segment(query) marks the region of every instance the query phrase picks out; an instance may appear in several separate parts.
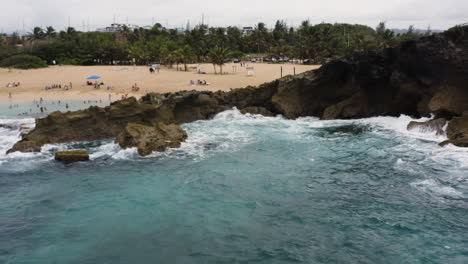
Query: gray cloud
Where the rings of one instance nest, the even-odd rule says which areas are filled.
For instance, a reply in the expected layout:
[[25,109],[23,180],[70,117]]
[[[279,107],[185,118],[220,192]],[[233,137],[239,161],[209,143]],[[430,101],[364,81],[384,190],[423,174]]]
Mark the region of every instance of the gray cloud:
[[0,18],[0,30],[9,32],[22,30],[24,21],[26,31],[31,31],[34,26],[44,26],[53,25],[57,30],[64,29],[68,24],[69,17],[71,25],[79,29],[87,28],[88,20],[91,29],[111,24],[115,15],[117,22],[123,23],[127,22],[140,25],[150,25],[153,20],[172,27],[185,25],[189,19],[192,25],[200,23],[202,14],[205,14],[205,22],[215,26],[238,25],[251,25],[260,21],[272,26],[276,19],[282,19],[293,25],[298,25],[302,20],[309,19],[312,23],[329,22],[340,22],[366,24],[373,27],[380,21],[387,21],[389,27],[404,28],[410,25],[414,25],[418,28],[424,28],[428,26],[439,29],[446,29],[456,24],[468,22],[468,1],[464,0],[353,0],[296,0],[284,1],[262,0],[238,0],[234,1],[202,0],[193,1],[183,0],[158,0],[35,0],[16,0],[2,3],[2,14]]

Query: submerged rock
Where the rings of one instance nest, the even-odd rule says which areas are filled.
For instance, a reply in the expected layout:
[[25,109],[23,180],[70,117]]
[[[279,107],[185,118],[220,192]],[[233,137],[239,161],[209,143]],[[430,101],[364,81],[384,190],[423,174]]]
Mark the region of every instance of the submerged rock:
[[139,155],[144,156],[151,154],[154,151],[165,151],[167,147],[176,148],[180,147],[181,143],[186,140],[187,136],[186,132],[178,125],[174,124],[166,125],[162,123],[159,123],[155,126],[149,126],[133,123],[129,123],[121,133],[117,136],[116,141],[122,148],[127,149],[125,148],[137,147]]
[[436,132],[436,135],[440,136],[445,134],[444,128],[448,121],[444,118],[438,118],[440,119],[436,119],[424,122],[420,122],[412,121],[408,124],[407,129],[408,130],[417,130],[424,133]]
[[0,124],[0,128],[3,128],[11,130],[17,129],[18,127],[14,125],[10,124]]
[[55,153],[55,160],[67,163],[70,163],[82,161],[88,161],[89,159],[89,154],[84,150],[72,150],[70,151],[59,151]]

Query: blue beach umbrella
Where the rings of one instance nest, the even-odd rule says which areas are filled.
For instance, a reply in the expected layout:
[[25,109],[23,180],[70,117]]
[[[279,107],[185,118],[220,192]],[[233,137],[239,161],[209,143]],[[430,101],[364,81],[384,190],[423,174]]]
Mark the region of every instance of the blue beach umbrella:
[[89,80],[99,79],[102,77],[95,75],[93,76],[91,76],[86,79],[90,79]]

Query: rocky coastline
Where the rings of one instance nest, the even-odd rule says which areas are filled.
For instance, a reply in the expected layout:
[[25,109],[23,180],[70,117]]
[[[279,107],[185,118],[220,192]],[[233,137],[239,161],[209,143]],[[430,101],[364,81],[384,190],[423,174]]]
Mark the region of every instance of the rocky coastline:
[[319,69],[294,76],[288,76],[259,86],[234,89],[229,92],[208,92],[190,91],[162,94],[150,93],[138,100],[131,98],[115,102],[106,108],[92,107],[85,110],[64,113],[55,112],[44,118],[37,119],[35,128],[24,135],[8,152],[38,152],[44,144],[99,140],[115,138],[117,143],[123,148],[137,147],[139,155],[145,156],[154,151],[163,151],[167,148],[178,147],[188,136],[180,126],[184,123],[208,119],[220,112],[236,107],[243,113],[261,114],[268,116],[280,114],[290,119],[306,116],[316,116],[324,120],[365,118],[376,116],[398,116],[402,114],[415,117],[434,116],[434,121],[420,124],[410,124],[408,129],[428,129],[442,133],[445,126],[448,140],[440,145],[452,144],[462,147],[468,147],[468,26],[453,28],[445,32],[402,43],[399,47],[385,49],[380,51],[358,54],[345,60],[332,61]]

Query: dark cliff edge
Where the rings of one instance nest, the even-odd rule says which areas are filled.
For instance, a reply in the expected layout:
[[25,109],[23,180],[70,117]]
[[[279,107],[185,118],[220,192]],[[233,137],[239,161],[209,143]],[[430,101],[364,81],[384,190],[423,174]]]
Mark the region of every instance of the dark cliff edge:
[[55,112],[44,118],[36,120],[36,127],[22,138],[8,153],[16,151],[39,151],[44,144],[99,140],[113,138],[122,148],[137,147],[140,155],[146,155],[154,151],[163,151],[168,147],[178,147],[187,136],[179,124],[211,118],[218,113],[234,107],[241,109],[243,113],[249,113],[269,115],[280,114],[292,119],[304,116],[315,116],[325,120],[332,119],[350,119],[377,116],[398,116],[402,114],[418,117],[432,115],[449,120],[447,135],[449,140],[441,145],[450,143],[463,147],[468,146],[468,26],[452,28],[446,32],[402,43],[399,47],[363,54],[358,54],[349,59],[333,61],[316,70],[293,76],[287,76],[281,79],[255,87],[235,89],[230,92],[210,92],[190,91],[162,94],[150,93],[138,100],[131,98],[115,102],[106,108],[90,107],[89,109],[65,113]]

